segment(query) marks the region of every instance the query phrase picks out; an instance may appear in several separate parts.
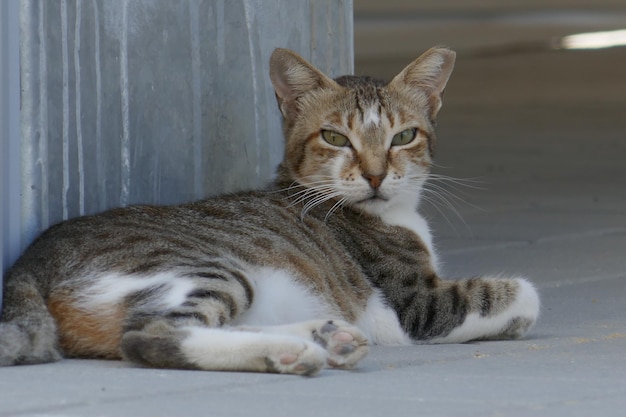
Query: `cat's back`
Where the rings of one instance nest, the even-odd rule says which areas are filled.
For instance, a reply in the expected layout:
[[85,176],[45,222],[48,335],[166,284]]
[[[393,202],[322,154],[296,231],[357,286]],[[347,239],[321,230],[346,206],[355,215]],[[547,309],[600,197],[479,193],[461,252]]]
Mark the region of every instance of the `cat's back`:
[[330,227],[326,221],[310,215],[302,218],[300,208],[292,204],[293,200],[276,191],[256,191],[224,195],[181,205],[165,206],[139,205],[113,209],[94,215],[75,218],[53,226],[41,234],[18,261],[11,270],[28,269],[48,285],[78,277],[105,272],[114,272],[124,274],[150,274],[174,268],[198,266],[219,258],[252,265],[294,270],[301,275],[323,275],[327,273],[321,266],[347,271],[358,267],[336,237],[337,228]]

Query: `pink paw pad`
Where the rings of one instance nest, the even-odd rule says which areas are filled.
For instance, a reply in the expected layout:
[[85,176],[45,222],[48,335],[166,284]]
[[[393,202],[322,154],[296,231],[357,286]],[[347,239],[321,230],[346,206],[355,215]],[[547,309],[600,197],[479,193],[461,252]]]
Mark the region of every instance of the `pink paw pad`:
[[332,336],[332,339],[340,343],[349,343],[353,341],[354,341],[354,336],[351,334],[347,332],[343,331],[339,331]]
[[298,358],[298,355],[291,353],[286,353],[282,355],[281,355],[279,359],[279,360],[282,365],[288,365],[292,364],[296,362]]

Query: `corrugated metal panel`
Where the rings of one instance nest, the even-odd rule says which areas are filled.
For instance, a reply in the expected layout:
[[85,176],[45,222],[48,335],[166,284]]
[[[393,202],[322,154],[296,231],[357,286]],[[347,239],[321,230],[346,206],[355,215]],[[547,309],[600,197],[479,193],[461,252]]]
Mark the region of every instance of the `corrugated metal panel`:
[[352,0],[115,0],[0,0],[2,72],[0,215],[1,222],[0,261],[3,271],[42,230],[61,220],[118,206],[136,203],[175,203],[265,184],[282,156],[282,136],[279,116],[268,75],[268,59],[275,46],[294,49],[333,76],[353,72]]
[[189,1],[121,0],[30,0],[21,2],[22,53],[22,214],[22,247],[47,226],[66,218],[96,212],[114,206],[138,203],[176,203],[227,191],[260,186],[271,176],[282,155],[282,138],[279,117],[268,75],[268,59],[275,46],[293,48],[331,74],[352,72],[352,1],[234,0]]
[[[20,88],[19,55],[19,3],[14,1],[0,1],[0,273],[5,271],[18,254],[19,250],[17,243],[20,239],[20,191],[20,104],[19,100]],[[0,297],[2,293],[2,285],[0,285]]]

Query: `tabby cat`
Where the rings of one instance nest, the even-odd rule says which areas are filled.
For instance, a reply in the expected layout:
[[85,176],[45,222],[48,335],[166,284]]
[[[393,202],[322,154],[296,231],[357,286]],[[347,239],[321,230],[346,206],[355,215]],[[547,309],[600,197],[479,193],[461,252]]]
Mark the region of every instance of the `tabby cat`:
[[66,357],[124,359],[152,367],[271,372],[311,375],[326,367],[351,368],[368,353],[368,344],[459,343],[477,339],[508,339],[521,337],[536,321],[540,305],[535,288],[526,280],[481,277],[455,281],[440,279],[428,224],[417,210],[422,188],[429,175],[435,143],[434,124],[455,59],[454,51],[440,47],[430,49],[409,65],[388,84],[368,77],[344,76],[332,80],[295,53],[281,48],[271,55],[270,74],[283,120],[286,152],[273,183],[265,190],[231,194],[176,206],[133,206],[66,221],[48,229],[31,245],[5,276],[5,296],[0,335],[0,365],[43,363]]

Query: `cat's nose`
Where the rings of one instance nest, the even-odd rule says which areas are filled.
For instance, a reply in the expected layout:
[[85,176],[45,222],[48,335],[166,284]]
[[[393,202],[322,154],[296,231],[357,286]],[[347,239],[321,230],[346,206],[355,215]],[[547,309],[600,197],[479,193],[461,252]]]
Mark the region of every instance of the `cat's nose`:
[[386,174],[376,175],[366,174],[362,174],[365,179],[369,182],[370,186],[374,189],[378,189],[381,185],[383,181],[386,176]]

